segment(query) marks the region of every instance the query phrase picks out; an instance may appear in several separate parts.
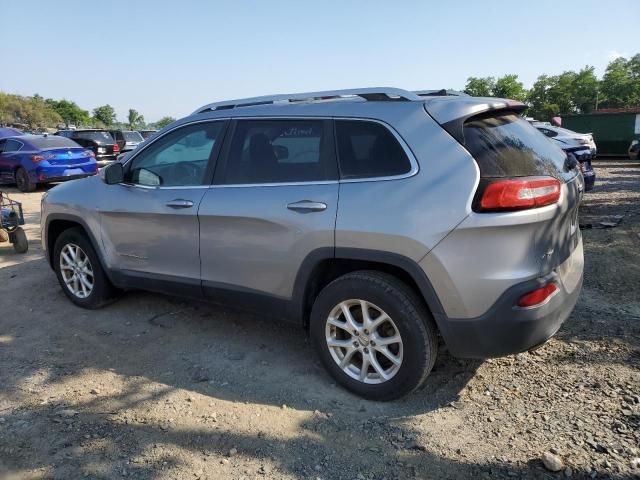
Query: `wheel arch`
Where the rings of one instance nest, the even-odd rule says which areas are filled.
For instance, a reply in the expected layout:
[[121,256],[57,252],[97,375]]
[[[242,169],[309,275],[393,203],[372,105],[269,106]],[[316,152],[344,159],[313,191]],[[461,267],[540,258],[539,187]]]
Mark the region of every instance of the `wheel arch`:
[[436,320],[444,312],[443,308],[431,283],[426,274],[414,260],[398,254],[375,250],[337,247],[339,248],[324,248],[313,251],[303,262],[296,277],[291,305],[292,310],[290,313],[293,318],[301,319],[303,326],[307,329],[312,305],[319,292],[329,283],[340,276],[358,270],[371,270],[384,272],[393,275],[414,290]]
[[109,271],[106,267],[98,242],[83,219],[74,215],[66,214],[52,214],[47,217],[45,226],[46,240],[46,256],[49,264],[53,269],[53,250],[57,239],[63,232],[72,228],[80,228],[86,236],[94,249],[104,271],[111,281],[111,276]]

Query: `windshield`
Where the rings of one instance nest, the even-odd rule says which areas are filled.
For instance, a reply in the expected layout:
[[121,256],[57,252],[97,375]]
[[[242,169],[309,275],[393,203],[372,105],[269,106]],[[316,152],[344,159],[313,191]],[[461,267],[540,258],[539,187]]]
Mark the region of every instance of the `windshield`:
[[102,143],[113,144],[114,142],[113,138],[108,132],[104,131],[76,131],[73,136],[77,138],[92,140],[98,143]]
[[143,142],[143,138],[138,131],[123,131],[122,133],[125,140],[125,141],[130,142]]
[[502,114],[485,115],[472,118],[464,124],[464,144],[477,161],[482,177],[505,177],[549,175],[567,180],[575,175],[575,172],[565,172],[565,165],[566,155],[561,149],[525,120],[512,113]]

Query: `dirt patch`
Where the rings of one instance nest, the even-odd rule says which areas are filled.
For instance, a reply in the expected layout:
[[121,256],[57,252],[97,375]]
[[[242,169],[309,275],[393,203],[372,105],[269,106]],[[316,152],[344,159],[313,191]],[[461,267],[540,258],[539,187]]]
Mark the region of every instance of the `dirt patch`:
[[75,307],[65,298],[39,250],[38,210],[41,192],[14,195],[26,205],[32,256],[19,258],[9,246],[0,247],[0,478],[152,478],[156,479],[281,478],[361,479],[452,478],[636,478],[640,472],[640,304],[640,164],[627,161],[595,162],[598,175],[596,191],[585,196],[582,215],[594,219],[623,215],[615,227],[583,230],[586,260],[585,284],[578,306],[556,337],[535,352],[482,362],[456,360],[443,351],[424,389],[401,401],[375,404],[358,398],[337,387],[320,366],[303,331],[230,310],[147,293],[132,292],[106,309],[90,312]]

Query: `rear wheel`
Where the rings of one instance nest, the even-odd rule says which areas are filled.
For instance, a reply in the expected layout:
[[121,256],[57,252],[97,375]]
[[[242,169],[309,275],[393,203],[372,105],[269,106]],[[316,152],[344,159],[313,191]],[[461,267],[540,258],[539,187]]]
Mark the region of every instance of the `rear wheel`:
[[32,192],[37,188],[37,183],[32,181],[29,176],[27,171],[23,168],[19,167],[15,174],[15,181],[17,186],[20,191],[25,192]]
[[93,309],[102,307],[116,296],[117,291],[110,282],[103,269],[91,243],[80,228],[73,228],[63,232],[58,238],[55,243],[53,255],[54,268],[60,284],[64,292],[73,303],[84,308]]
[[316,348],[324,365],[339,383],[360,396],[374,400],[392,400],[410,393],[422,384],[433,366],[437,353],[437,341],[436,328],[430,315],[421,301],[409,287],[392,276],[380,272],[362,271],[348,274],[335,280],[322,290],[314,304],[311,315],[311,335]]
[[14,249],[17,253],[27,253],[29,246],[27,237],[24,231],[21,227],[17,227],[14,231],[9,233],[10,240],[13,245]]

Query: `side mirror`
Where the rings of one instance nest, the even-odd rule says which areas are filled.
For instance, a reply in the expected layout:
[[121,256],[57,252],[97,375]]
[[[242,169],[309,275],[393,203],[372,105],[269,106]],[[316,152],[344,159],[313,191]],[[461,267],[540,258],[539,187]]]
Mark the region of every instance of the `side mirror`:
[[121,183],[124,181],[124,171],[122,163],[116,162],[104,168],[103,179],[106,184],[111,185]]

